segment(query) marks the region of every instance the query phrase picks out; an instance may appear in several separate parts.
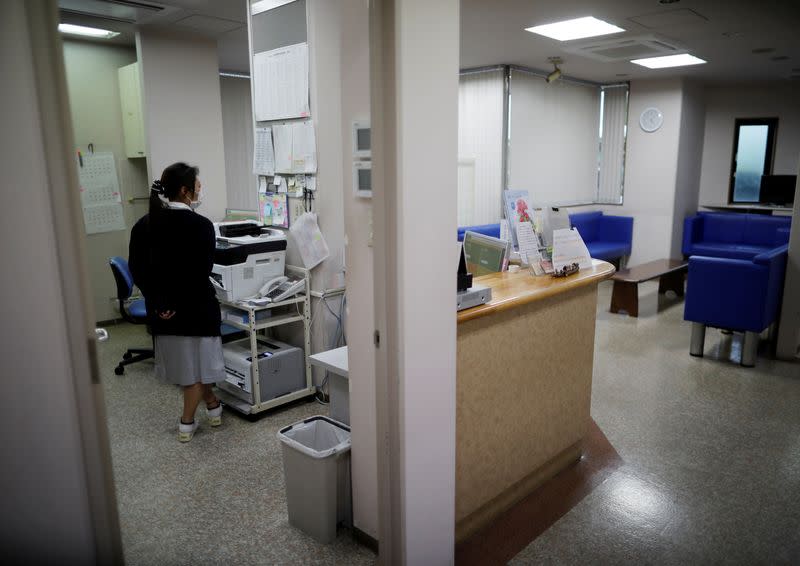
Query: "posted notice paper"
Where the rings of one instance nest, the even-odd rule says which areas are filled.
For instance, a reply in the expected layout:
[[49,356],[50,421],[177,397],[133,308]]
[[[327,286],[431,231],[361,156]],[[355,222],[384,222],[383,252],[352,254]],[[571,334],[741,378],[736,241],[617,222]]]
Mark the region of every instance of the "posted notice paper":
[[254,99],[253,103],[257,122],[306,117],[310,116],[308,97],[308,75],[309,67],[308,44],[302,43],[255,54],[253,59]]
[[553,231],[553,248],[552,261],[554,270],[559,270],[574,263],[578,263],[581,269],[588,269],[593,265],[587,248],[578,231],[574,229],[557,229]]
[[315,174],[317,170],[316,141],[314,125],[311,121],[303,121],[289,124],[273,125],[272,130],[274,140],[275,168],[276,173],[297,174]]
[[523,263],[528,265],[537,264],[541,261],[541,256],[539,250],[537,237],[530,222],[521,222],[516,225],[517,238],[519,245],[519,249],[520,257]]
[[253,173],[257,175],[272,176],[275,172],[275,157],[272,139],[272,129],[269,127],[256,127],[254,134],[254,148]]

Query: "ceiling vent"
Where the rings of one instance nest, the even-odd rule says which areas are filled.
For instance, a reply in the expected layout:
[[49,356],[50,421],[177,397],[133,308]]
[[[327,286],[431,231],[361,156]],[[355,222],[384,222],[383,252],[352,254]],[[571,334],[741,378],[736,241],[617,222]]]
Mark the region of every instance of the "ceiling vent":
[[564,51],[607,63],[626,61],[633,59],[671,55],[686,52],[686,49],[670,40],[652,35],[621,38],[590,41],[586,41],[563,47]]
[[76,14],[129,23],[142,23],[157,15],[161,15],[176,10],[148,1],[124,0],[59,0],[58,5],[62,12]]

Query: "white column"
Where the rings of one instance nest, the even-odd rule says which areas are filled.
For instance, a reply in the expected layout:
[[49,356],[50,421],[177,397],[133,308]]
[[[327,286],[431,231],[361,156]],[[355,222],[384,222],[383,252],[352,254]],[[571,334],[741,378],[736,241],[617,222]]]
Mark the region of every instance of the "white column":
[[796,188],[796,195],[794,203],[792,227],[790,239],[780,322],[777,345],[777,356],[782,359],[796,361],[800,356],[800,295],[797,291],[800,287],[800,189]]
[[459,9],[458,0],[427,2],[423,0],[373,1],[371,59],[373,153],[376,320],[380,336],[376,365],[377,410],[379,431],[380,531],[381,561],[394,564],[450,564],[453,560],[454,530],[455,450],[456,320],[455,316],[457,155],[458,131]]
[[187,34],[151,29],[142,29],[136,35],[138,56],[141,67],[140,81],[142,86],[148,173],[151,180],[159,177],[164,168],[173,163],[182,161],[199,167],[202,186],[203,206],[197,211],[215,222],[223,219],[227,205],[227,197],[219,71],[216,41]]

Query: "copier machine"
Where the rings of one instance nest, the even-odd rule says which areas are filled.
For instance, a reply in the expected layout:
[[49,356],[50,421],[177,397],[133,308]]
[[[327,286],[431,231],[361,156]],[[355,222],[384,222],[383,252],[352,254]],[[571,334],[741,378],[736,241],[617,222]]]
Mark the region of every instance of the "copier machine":
[[231,302],[240,300],[254,296],[266,281],[284,275],[285,265],[286,236],[282,231],[266,227],[255,221],[249,221],[215,223],[216,245],[214,264],[212,270],[212,279],[219,299]]

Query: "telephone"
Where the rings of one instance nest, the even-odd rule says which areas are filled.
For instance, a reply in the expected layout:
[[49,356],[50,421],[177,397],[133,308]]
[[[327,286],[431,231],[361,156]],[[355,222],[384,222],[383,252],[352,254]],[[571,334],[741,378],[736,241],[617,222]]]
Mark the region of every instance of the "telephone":
[[278,302],[288,298],[302,291],[305,285],[305,279],[290,279],[285,276],[279,276],[267,282],[258,292],[258,297],[266,298],[269,302]]

